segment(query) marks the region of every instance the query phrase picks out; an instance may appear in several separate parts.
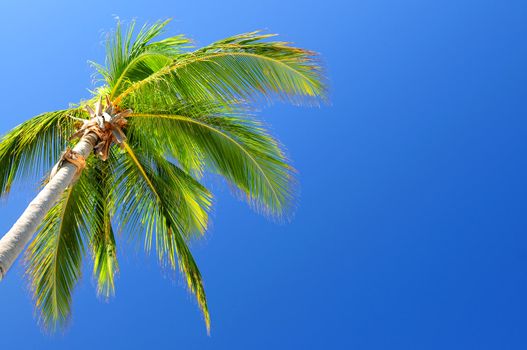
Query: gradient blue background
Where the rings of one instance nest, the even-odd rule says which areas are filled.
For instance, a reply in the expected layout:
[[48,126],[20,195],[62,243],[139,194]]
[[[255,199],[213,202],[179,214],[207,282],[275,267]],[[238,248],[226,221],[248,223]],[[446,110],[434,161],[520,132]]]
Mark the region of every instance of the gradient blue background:
[[[206,239],[192,246],[205,279],[212,316],[212,335],[208,337],[196,304],[181,282],[134,246],[120,248],[121,271],[117,284],[117,296],[108,303],[96,298],[89,264],[74,295],[73,318],[66,333],[46,337],[37,326],[20,263],[0,286],[0,349],[178,348],[189,349],[527,349],[527,250],[526,199],[527,5],[522,1],[335,1],[86,1],[18,1],[14,4],[0,3],[1,134],[38,112],[61,108],[87,95],[86,88],[92,87],[87,60],[103,61],[102,33],[114,26],[113,15],[142,22],[174,17],[168,33],[187,33],[200,45],[240,32],[261,28],[280,33],[282,38],[322,53],[331,83],[331,105],[313,109],[276,105],[260,113],[287,147],[299,174],[301,193],[293,222],[279,226],[252,212],[220,183],[214,185],[216,200],[212,227]],[[36,191],[36,185],[29,182],[0,206],[0,232],[7,231]]]

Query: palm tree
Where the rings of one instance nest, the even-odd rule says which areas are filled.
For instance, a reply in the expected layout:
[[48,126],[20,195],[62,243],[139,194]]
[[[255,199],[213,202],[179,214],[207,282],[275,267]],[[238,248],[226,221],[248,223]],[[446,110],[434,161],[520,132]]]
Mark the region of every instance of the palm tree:
[[99,294],[105,297],[113,296],[118,268],[115,234],[122,231],[131,232],[134,238],[141,233],[147,252],[154,245],[160,262],[173,268],[178,267],[201,308],[208,330],[210,321],[201,275],[188,247],[188,242],[206,231],[212,195],[200,182],[205,170],[219,174],[255,209],[272,217],[282,218],[289,212],[293,198],[292,170],[279,144],[253,116],[250,107],[251,102],[278,99],[295,103],[316,102],[325,90],[314,52],[292,47],[289,43],[267,40],[274,35],[252,32],[231,37],[190,52],[190,41],[181,35],[158,40],[169,20],[135,30],[133,21],[126,30],[118,21],[116,31],[108,38],[105,65],[93,64],[102,81],[89,99],[65,109],[41,114],[19,125],[5,135],[0,142],[0,192],[7,196],[14,181],[32,175],[43,173],[55,165],[39,193],[0,242],[0,277],[4,276],[36,232],[26,252],[27,273],[41,323],[51,331],[64,325],[70,314],[72,291],[80,277],[83,258],[87,250],[93,259],[93,272]]

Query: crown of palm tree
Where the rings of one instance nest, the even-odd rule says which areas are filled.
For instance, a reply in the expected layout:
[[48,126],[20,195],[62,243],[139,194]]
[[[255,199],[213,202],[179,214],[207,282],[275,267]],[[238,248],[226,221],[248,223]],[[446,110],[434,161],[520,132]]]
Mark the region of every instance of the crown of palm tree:
[[[133,21],[125,31],[120,23],[108,40],[105,66],[92,63],[101,77],[102,86],[96,89],[90,99],[71,108],[41,114],[21,124],[5,135],[0,144],[0,192],[6,196],[15,180],[50,169],[72,137],[79,137],[94,125],[107,131],[94,151],[99,157],[86,158],[86,168],[47,215],[26,253],[27,273],[42,323],[49,329],[64,325],[70,314],[72,291],[80,276],[83,257],[88,250],[93,259],[93,274],[97,282],[97,293],[106,297],[113,295],[118,268],[115,231],[142,233],[147,252],[154,246],[160,261],[182,272],[202,311],[208,330],[210,321],[201,275],[188,247],[189,240],[204,234],[213,195],[199,182],[205,170],[219,174],[257,210],[273,217],[282,217],[288,213],[293,199],[292,170],[279,144],[250,113],[249,104],[254,101],[281,99],[297,104],[314,102],[324,95],[324,87],[314,53],[291,46],[287,43],[267,40],[274,35],[252,32],[231,37],[190,52],[190,41],[181,35],[155,41],[169,21],[163,21],[135,30]],[[109,147],[116,142],[122,147]],[[104,109],[99,101],[107,101]]]

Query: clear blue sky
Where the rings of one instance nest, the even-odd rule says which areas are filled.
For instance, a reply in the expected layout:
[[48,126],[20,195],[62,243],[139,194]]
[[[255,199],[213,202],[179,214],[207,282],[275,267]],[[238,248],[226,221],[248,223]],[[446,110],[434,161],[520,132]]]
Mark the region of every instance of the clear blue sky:
[[[114,26],[113,15],[141,22],[173,17],[170,34],[187,33],[200,45],[243,31],[265,28],[300,46],[322,52],[331,84],[332,105],[314,109],[275,105],[260,114],[286,146],[300,175],[301,193],[293,222],[279,226],[254,213],[218,182],[213,189],[217,195],[212,227],[206,239],[191,245],[205,279],[212,317],[212,334],[208,338],[196,304],[178,278],[160,270],[153,258],[145,258],[141,249],[126,246],[120,250],[121,269],[115,298],[108,303],[97,299],[88,265],[82,282],[75,291],[72,322],[65,333],[47,337],[38,329],[20,263],[0,286],[0,349],[178,348],[191,349],[527,349],[527,185],[527,113],[527,5],[521,1],[378,1],[277,1],[47,1],[0,2],[1,133],[41,111],[59,109],[88,95],[86,89],[92,87],[87,59],[102,61],[102,33]],[[6,232],[35,192],[36,183],[28,183],[0,206],[0,232]]]

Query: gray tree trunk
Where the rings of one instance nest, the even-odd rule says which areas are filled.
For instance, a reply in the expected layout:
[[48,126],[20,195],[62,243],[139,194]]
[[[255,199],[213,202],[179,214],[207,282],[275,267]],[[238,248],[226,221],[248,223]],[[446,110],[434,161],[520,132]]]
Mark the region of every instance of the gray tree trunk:
[[[58,200],[62,194],[72,182],[75,176],[77,170],[76,166],[65,161],[63,165],[28,206],[12,227],[0,240],[0,280],[3,278],[16,259],[22,252],[25,246],[31,239],[48,212]],[[99,139],[93,132],[83,136],[72,150],[87,159]]]

